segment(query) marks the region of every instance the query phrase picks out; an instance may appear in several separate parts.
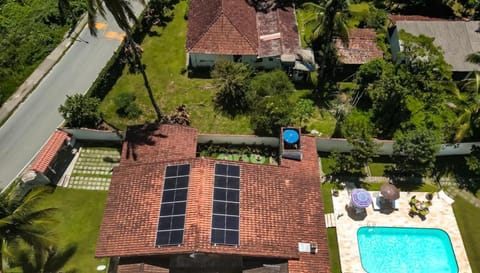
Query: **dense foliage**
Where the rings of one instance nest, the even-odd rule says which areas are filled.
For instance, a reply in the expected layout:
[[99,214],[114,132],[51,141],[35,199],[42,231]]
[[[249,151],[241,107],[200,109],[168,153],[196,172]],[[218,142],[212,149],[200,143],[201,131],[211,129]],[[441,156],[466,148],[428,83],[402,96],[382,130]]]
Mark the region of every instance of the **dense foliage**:
[[456,124],[456,113],[448,106],[448,102],[456,99],[454,95],[456,88],[449,65],[445,61],[439,48],[433,46],[433,39],[423,36],[416,37],[406,33],[402,32],[400,34],[404,42],[403,61],[397,64],[381,59],[374,60],[362,66],[356,76],[358,104],[358,108],[363,111],[371,112],[371,119],[378,131],[377,137],[388,139],[392,139],[396,132],[425,128],[435,132],[443,142],[452,140]]
[[72,0],[69,9],[65,12],[60,12],[57,0],[26,0],[22,1],[6,0],[0,0],[0,106],[18,87],[35,68],[57,45],[61,40],[77,17],[84,12],[84,0]]
[[114,102],[117,107],[117,114],[122,117],[125,117],[129,119],[134,119],[139,117],[142,113],[141,109],[140,109],[135,101],[136,100],[136,96],[134,94],[130,93],[121,93],[120,95],[115,98]]
[[101,120],[101,116],[98,109],[100,102],[99,98],[90,97],[86,95],[76,94],[71,96],[67,96],[67,98],[64,104],[60,106],[58,110],[62,116],[65,120],[67,126],[78,128],[84,127],[89,128],[95,128],[99,124]]
[[37,259],[42,259],[47,255],[48,251],[54,244],[54,237],[52,232],[52,228],[57,220],[55,216],[57,209],[53,208],[38,209],[37,205],[51,190],[51,188],[43,187],[35,188],[25,196],[19,195],[14,186],[0,194],[0,271],[5,272],[9,267],[17,264],[20,257],[16,255],[18,250],[21,249],[36,253]]
[[218,91],[215,98],[215,104],[216,108],[232,116],[239,114],[248,112],[253,103],[254,95],[250,87],[249,81],[253,73],[253,69],[250,67],[241,63],[236,63],[228,61],[218,61],[215,65],[211,73],[211,75],[215,82],[218,88]]

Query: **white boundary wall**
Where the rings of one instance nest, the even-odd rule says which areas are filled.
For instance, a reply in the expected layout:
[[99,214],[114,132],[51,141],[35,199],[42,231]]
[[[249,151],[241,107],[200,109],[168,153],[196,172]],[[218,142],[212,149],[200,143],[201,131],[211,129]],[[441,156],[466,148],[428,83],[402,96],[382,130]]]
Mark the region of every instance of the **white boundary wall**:
[[[199,134],[197,138],[197,142],[202,144],[210,142],[217,144],[225,144],[227,143],[237,145],[245,144],[246,145],[264,145],[274,147],[279,147],[280,138],[274,137],[261,137],[253,135],[232,135],[210,134]],[[122,142],[124,133],[120,132],[104,131],[85,129],[61,129],[79,140],[108,141]],[[317,147],[317,151],[322,152],[330,152],[334,151],[343,152],[348,152],[351,150],[351,146],[345,139],[339,138],[325,138],[317,137],[316,141]],[[437,156],[468,155],[470,152],[473,145],[480,146],[480,142],[467,142],[469,143],[447,144],[441,144]],[[380,144],[379,153],[381,155],[391,155],[393,152],[393,141],[389,140],[374,140]]]

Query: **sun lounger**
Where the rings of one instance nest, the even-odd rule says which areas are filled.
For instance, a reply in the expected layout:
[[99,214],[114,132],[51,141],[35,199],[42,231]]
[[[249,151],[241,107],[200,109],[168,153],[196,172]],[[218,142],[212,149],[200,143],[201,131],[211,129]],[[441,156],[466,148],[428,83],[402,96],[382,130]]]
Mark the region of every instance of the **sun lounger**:
[[454,203],[454,199],[453,199],[446,194],[443,190],[440,190],[438,193],[438,197],[443,200],[448,204],[450,205]]

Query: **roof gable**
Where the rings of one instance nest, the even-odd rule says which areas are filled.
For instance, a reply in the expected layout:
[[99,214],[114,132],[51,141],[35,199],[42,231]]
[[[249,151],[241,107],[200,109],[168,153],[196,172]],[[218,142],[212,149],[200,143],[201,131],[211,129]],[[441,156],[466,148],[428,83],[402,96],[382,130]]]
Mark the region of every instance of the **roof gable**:
[[256,24],[255,10],[244,1],[234,0],[192,0],[190,4],[189,13],[189,18],[187,34],[187,51],[194,53],[233,54],[246,55],[256,55],[258,43]]
[[60,148],[62,147],[66,140],[69,140],[70,138],[67,133],[59,130],[56,130],[51,136],[46,144],[42,148],[40,152],[36,157],[32,164],[31,163],[30,169],[34,170],[41,173],[45,173],[48,168],[57,154]]

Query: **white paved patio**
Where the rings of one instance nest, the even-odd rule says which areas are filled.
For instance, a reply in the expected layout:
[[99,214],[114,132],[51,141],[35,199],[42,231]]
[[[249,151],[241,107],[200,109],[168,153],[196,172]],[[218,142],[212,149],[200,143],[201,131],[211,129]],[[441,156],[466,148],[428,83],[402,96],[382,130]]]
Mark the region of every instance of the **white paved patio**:
[[351,201],[347,190],[341,190],[338,197],[332,197],[334,206],[334,211],[337,218],[336,222],[337,234],[342,271],[344,273],[358,273],[365,272],[362,267],[359,250],[357,242],[357,229],[363,226],[417,227],[430,228],[438,228],[442,229],[448,233],[451,239],[459,268],[459,273],[472,273],[458,226],[451,205],[441,199],[435,194],[427,219],[423,221],[417,216],[413,218],[408,216],[410,198],[414,195],[419,199],[425,199],[425,192],[400,192],[399,209],[388,214],[378,211],[374,211],[372,205],[366,209],[366,216],[347,214],[346,205]]

